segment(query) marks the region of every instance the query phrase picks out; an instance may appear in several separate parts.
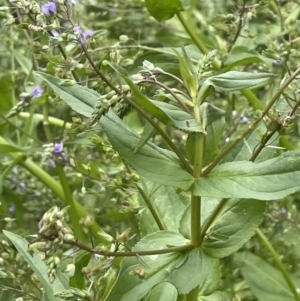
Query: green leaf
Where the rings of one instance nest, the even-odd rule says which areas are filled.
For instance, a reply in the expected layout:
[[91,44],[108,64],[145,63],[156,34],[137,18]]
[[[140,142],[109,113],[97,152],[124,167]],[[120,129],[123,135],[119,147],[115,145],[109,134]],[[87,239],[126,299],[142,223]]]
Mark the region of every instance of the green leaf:
[[151,291],[148,297],[147,296],[147,301],[177,301],[177,298],[178,294],[176,288],[171,284],[167,282],[164,282],[157,284]]
[[125,80],[130,87],[134,96],[136,99],[137,103],[150,113],[154,117],[155,117],[163,123],[167,125],[170,125],[180,129],[186,131],[202,132],[203,130],[201,124],[196,121],[193,116],[188,113],[183,111],[176,106],[168,103],[152,100],[148,99],[137,87],[128,77],[124,77]]
[[255,200],[240,199],[236,200],[229,200],[221,214],[215,221],[208,230],[203,243],[203,249],[209,256],[221,258],[229,255],[241,248],[252,236],[262,220],[266,207],[266,202]]
[[176,53],[179,63],[179,65],[181,76],[185,84],[185,85],[193,99],[196,95],[198,86],[198,78],[197,74],[196,69],[193,65],[186,52],[185,51],[184,47],[182,47],[183,58],[175,48],[174,51]]
[[[236,255],[242,263],[241,271],[247,283],[257,298],[261,301],[272,301],[276,300],[285,301],[294,301],[295,299],[286,282],[281,273],[270,265],[258,257],[250,253],[247,252],[243,253],[239,253]],[[296,280],[295,284],[297,288]]]
[[[206,222],[218,204],[219,204],[220,200],[215,198],[210,198],[204,197],[202,198],[201,207],[201,226],[203,226]],[[181,220],[180,221],[180,227],[179,229],[181,234],[185,237],[189,239],[191,238],[191,226],[190,228],[191,222],[191,208],[190,204],[189,204],[182,216]]]
[[138,152],[141,147],[142,147],[155,135],[156,131],[154,127],[147,121],[145,122],[145,126],[141,137],[138,144],[135,149],[134,152],[134,153]]
[[65,287],[57,277],[54,282],[50,284],[47,274],[47,267],[40,257],[36,255],[31,256],[26,250],[29,242],[23,238],[15,234],[5,230],[3,232],[12,242],[20,254],[21,254],[28,264],[38,277],[42,284],[46,294],[49,300],[54,301],[58,301],[62,299],[58,298],[55,298],[53,295],[55,292],[67,289],[69,287]]
[[[225,112],[222,110],[208,103],[203,103],[200,107],[201,119],[203,122],[203,127],[206,132],[205,138],[204,159],[203,166],[205,166],[212,162],[212,161],[218,153],[218,148],[220,140],[222,137],[225,125]],[[192,148],[195,148],[194,144]]]
[[[187,204],[187,200],[181,195],[177,193],[173,187],[161,185],[147,181],[143,186],[143,190],[151,201],[153,207],[154,207],[163,223],[165,230],[175,231],[179,228],[181,217],[185,210]],[[140,224],[140,230],[142,236],[158,231],[160,231],[149,209],[148,208],[144,208],[141,213]],[[142,200],[142,206],[144,203]]]
[[115,63],[105,60],[104,60],[102,64],[104,65],[108,65],[109,66],[117,73],[124,76],[128,76],[128,74],[127,70]]
[[230,300],[230,295],[223,292],[217,291],[216,291],[210,295],[206,296],[202,296],[200,297],[200,301],[219,301]]
[[254,63],[258,63],[266,61],[267,59],[255,51],[248,48],[244,46],[237,46],[235,47],[234,47],[230,55],[224,63],[225,70],[229,70],[237,66],[253,64]]
[[84,252],[80,254],[77,254],[76,259],[75,267],[75,271],[74,275],[70,278],[70,285],[71,287],[75,287],[81,289],[85,289],[85,275],[82,271],[83,268],[87,266],[92,256],[90,253]]
[[161,21],[165,21],[173,17],[176,12],[188,9],[189,5],[189,1],[187,0],[147,0],[145,1],[148,12],[157,20],[161,22]]
[[[116,282],[109,295],[105,301],[139,301],[144,296],[156,285],[166,280],[171,272],[175,269],[177,260],[180,256],[180,253],[166,253],[168,254],[145,256],[142,257],[143,261],[150,267],[146,269],[143,268],[136,257],[128,257],[124,258],[121,264],[121,269]],[[186,244],[188,241],[179,234],[168,231],[161,231],[145,236],[133,249],[134,251],[143,250],[154,250],[163,248],[167,248],[167,245],[178,246]],[[136,269],[144,269],[145,277],[140,277],[135,273]]]
[[200,123],[195,120],[193,116],[174,105],[164,102],[157,101],[153,100],[149,100],[150,102],[154,104],[164,112],[168,117],[168,122],[164,122],[165,124],[174,126],[175,127],[184,131],[191,132],[203,132],[203,129]]
[[[179,294],[186,294],[188,293],[197,286],[199,286],[201,294],[205,295],[211,293],[216,290],[219,286],[220,280],[220,276],[219,261],[216,259],[208,256],[202,251],[204,250],[193,250],[188,253],[188,258],[184,262],[184,263],[177,268],[172,272],[168,278],[168,282],[172,283],[177,289]],[[180,258],[177,260],[180,262]],[[184,253],[181,257],[185,255]]]
[[13,53],[14,57],[27,76],[29,76],[32,71],[33,68],[32,59],[29,58],[23,55],[19,52],[14,50]]
[[[259,141],[262,139],[262,135],[266,133],[267,129],[264,123],[265,122],[261,122],[251,134],[247,136],[244,140],[240,141],[234,149],[227,155],[224,158],[221,162],[223,163],[235,161],[245,161],[250,159],[253,152],[258,145]],[[256,159],[255,162],[265,161],[266,160],[274,157],[274,149],[267,146],[262,150]],[[277,146],[278,144],[278,139],[274,139],[276,140],[272,140],[272,145]]]
[[202,196],[207,196],[223,198],[245,198],[265,200],[273,200],[282,198],[299,190],[300,188],[298,184],[300,180],[300,152],[286,152],[276,158],[267,160],[259,163],[254,163],[245,161],[225,163],[216,167],[208,176],[197,179],[194,188],[195,195]]
[[210,77],[206,79],[200,89],[198,98],[202,102],[206,91],[208,90],[210,86],[214,87],[216,91],[225,91],[230,92],[237,91],[248,88],[253,88],[264,83],[270,79],[270,78],[275,76],[274,74],[266,73],[253,73],[234,71],[230,71],[225,73],[215,76]]
[[94,90],[90,89],[87,87],[76,84],[69,86],[65,86],[61,85],[61,79],[54,77],[42,72],[33,72],[47,82],[57,95],[69,105],[72,109],[78,113],[87,117],[91,117],[94,110],[94,107],[99,100],[100,94]]
[[193,182],[193,177],[181,166],[181,162],[177,158],[174,153],[158,147],[156,145],[149,143],[145,145],[135,154],[134,151],[139,142],[140,137],[134,132],[111,110],[106,115],[101,118],[100,123],[114,148],[118,151],[122,158],[126,161],[142,176],[154,182],[166,185],[174,186],[184,190],[188,190]]

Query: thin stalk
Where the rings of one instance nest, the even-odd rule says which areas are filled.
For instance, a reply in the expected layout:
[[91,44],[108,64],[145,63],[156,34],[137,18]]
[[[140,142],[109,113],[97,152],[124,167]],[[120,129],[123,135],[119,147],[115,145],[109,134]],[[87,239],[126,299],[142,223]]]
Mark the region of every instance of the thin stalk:
[[242,140],[255,129],[264,116],[266,116],[274,104],[284,91],[290,84],[300,73],[300,66],[280,87],[278,90],[271,99],[263,111],[262,114],[261,118],[259,118],[249,125],[249,128],[243,133],[235,140],[228,145],[221,154],[217,156],[211,164],[204,170],[202,175],[205,176],[216,166],[217,166],[222,159]]
[[[194,248],[194,246],[190,244],[174,247],[163,249],[152,250],[144,251],[136,251],[114,252],[108,252],[105,250],[101,250],[92,248],[89,246],[79,241],[75,241],[73,242],[66,242],[66,243],[71,245],[76,246],[80,249],[88,252],[93,254],[97,254],[109,257],[125,257],[140,256],[155,255],[186,251]],[[51,237],[50,237],[46,237],[44,238],[51,239]]]
[[146,79],[139,82],[140,83],[150,83],[154,85],[160,86],[161,87],[172,95],[179,104],[183,109],[185,111],[190,114],[191,114],[190,110],[189,109],[186,105],[186,104],[181,101],[176,94],[172,89],[160,82],[152,80],[150,80]]
[[296,287],[290,276],[290,275],[285,268],[285,267],[279,257],[278,253],[277,253],[268,239],[259,228],[256,231],[256,232],[258,236],[272,255],[275,262],[277,266],[285,280],[290,289],[294,296],[295,301],[300,301],[300,296],[297,292]]
[[146,194],[143,189],[141,189],[136,183],[136,186],[138,190],[145,202],[152,215],[158,226],[160,230],[165,230],[165,228],[163,224],[163,222],[160,217],[157,211],[153,205],[151,201]]
[[[49,116],[48,119],[49,124],[60,127],[63,127],[64,125],[65,123],[65,127],[66,129],[70,129],[72,124],[67,122],[66,125],[64,120],[58,119],[59,118]],[[26,119],[30,118],[30,113],[26,112],[23,112],[19,113],[19,115],[20,117]],[[34,118],[37,118],[38,120],[43,122],[45,119],[43,114],[36,114],[38,113],[34,114]]]
[[207,221],[204,225],[201,232],[200,239],[201,243],[201,245],[203,241],[206,234],[206,233],[215,220],[216,220],[220,213],[227,203],[229,199],[222,199],[218,205],[214,210]]
[[82,227],[79,222],[80,219],[76,209],[76,206],[68,181],[63,167],[60,163],[56,163],[56,171],[59,177],[60,183],[62,187],[65,199],[67,204],[70,205],[70,214],[72,226],[72,228],[77,239],[83,240],[83,236]]
[[[200,237],[201,229],[201,196],[195,196],[192,190],[191,195],[191,243],[196,247],[200,247],[201,243]],[[204,138],[205,138],[203,133],[196,133],[195,148],[195,154],[193,174],[194,178],[200,178],[203,164]],[[199,107],[195,105],[194,110],[195,119],[201,124],[201,121]]]

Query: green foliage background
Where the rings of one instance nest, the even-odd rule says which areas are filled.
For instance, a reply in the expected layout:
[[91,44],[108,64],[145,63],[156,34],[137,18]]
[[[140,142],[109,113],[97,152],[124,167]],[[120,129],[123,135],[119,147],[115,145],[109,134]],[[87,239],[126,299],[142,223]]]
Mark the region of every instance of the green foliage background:
[[[1,34],[0,57],[0,228],[7,231],[0,234],[0,300],[62,300],[53,294],[72,287],[82,291],[90,289],[91,295],[85,295],[86,300],[191,300],[190,291],[199,284],[200,299],[205,301],[242,300],[284,301],[299,300],[299,180],[299,119],[297,114],[299,91],[297,78],[276,101],[264,119],[255,124],[255,130],[245,136],[206,177],[195,181],[159,134],[153,136],[151,125],[119,97],[115,98],[117,104],[92,126],[88,126],[99,98],[106,104],[112,99],[111,90],[90,66],[87,57],[77,43],[61,42],[67,60],[61,53],[56,40],[47,34],[47,30],[30,27],[34,15],[17,8],[14,2],[0,1]],[[206,113],[208,139],[204,148],[204,166],[208,166],[230,142],[237,138],[256,122],[281,85],[297,68],[299,37],[298,22],[300,10],[298,1],[191,1],[122,1],[78,1],[71,18],[85,29],[93,29],[94,33],[86,47],[95,64],[117,86],[125,85],[139,106],[155,117],[178,149],[193,162],[196,133],[203,133],[204,126],[172,103],[174,96],[160,90],[148,82],[139,90],[131,76],[139,73],[145,60],[164,71],[182,79],[186,87],[193,87],[195,78],[190,74],[189,64],[197,64],[210,51],[216,50],[208,80],[201,79],[199,95],[206,99],[199,110]],[[42,252],[35,250],[33,258],[26,250],[27,244],[39,230],[39,222],[49,208],[70,206],[67,223],[78,240],[113,252],[120,236],[131,228],[130,240],[120,247],[121,251],[139,251],[182,246],[191,239],[191,207],[187,192],[193,183],[193,194],[202,197],[202,227],[216,207],[224,204],[218,198],[228,198],[218,218],[205,235],[202,247],[188,252],[159,255],[163,263],[149,267],[153,259],[136,256],[112,261],[98,258],[83,250],[72,258],[72,248],[65,246],[57,276],[52,285],[47,278],[47,265],[40,259]],[[51,154],[46,154],[44,144],[62,141],[64,145],[68,163],[57,161],[54,169]],[[22,101],[21,93],[30,93],[37,84],[43,85],[44,94],[11,116],[7,115]],[[174,91],[183,89],[177,80],[164,74],[158,79]],[[63,18],[51,16],[49,23],[58,24],[60,32],[70,34],[69,25]],[[151,201],[157,214],[162,220],[160,225],[149,208],[147,199]],[[72,263],[76,264],[76,274],[70,277],[65,270]],[[255,152],[271,131],[270,139],[256,157]],[[163,163],[157,173],[157,159]],[[143,269],[147,274],[147,281],[143,281]],[[293,118],[287,117],[295,107]],[[283,127],[277,120],[288,122]],[[117,284],[112,288],[119,270]],[[250,166],[248,160],[257,162]],[[192,274],[191,280],[182,284]],[[239,187],[231,186],[234,181]]]

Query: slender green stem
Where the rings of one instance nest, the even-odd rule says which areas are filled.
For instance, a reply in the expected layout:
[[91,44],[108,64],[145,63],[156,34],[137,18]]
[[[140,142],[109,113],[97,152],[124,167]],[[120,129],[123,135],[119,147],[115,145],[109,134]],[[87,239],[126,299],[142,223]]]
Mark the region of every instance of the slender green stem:
[[186,251],[194,248],[194,246],[190,244],[179,246],[163,249],[152,250],[144,251],[136,251],[114,252],[107,252],[107,250],[100,250],[94,249],[87,245],[79,241],[74,241],[76,242],[66,242],[66,243],[77,247],[90,253],[97,254],[109,257],[130,257],[139,255],[140,256],[155,255]]
[[200,239],[201,243],[201,245],[203,241],[206,234],[206,233],[210,227],[214,222],[220,214],[220,213],[227,203],[229,199],[222,199],[220,202],[209,217],[207,221],[204,225],[201,232]]
[[280,96],[284,91],[290,84],[300,73],[300,66],[280,87],[276,93],[273,96],[263,111],[262,114],[261,118],[259,118],[249,125],[249,128],[237,138],[237,139],[233,141],[223,150],[221,154],[217,156],[211,164],[204,170],[202,175],[205,176],[216,166],[217,166],[222,159],[242,140],[255,129],[263,117],[267,115],[269,111]]
[[[63,127],[65,123],[65,121],[57,118],[55,117],[48,116],[48,120],[49,124],[60,127]],[[22,118],[26,119],[30,118],[30,113],[26,112],[22,112],[18,115]],[[45,119],[43,114],[36,114],[38,113],[34,114],[34,118],[36,118],[41,121],[43,122]],[[71,127],[71,123],[66,123],[65,127],[66,129],[70,129]]]
[[60,163],[56,162],[56,171],[59,177],[60,183],[63,189],[63,191],[66,202],[70,207],[70,214],[72,226],[72,228],[76,237],[81,240],[83,240],[83,236],[82,227],[79,222],[79,216],[77,212],[75,203],[65,172],[63,167]]
[[199,196],[192,195],[191,198],[191,242],[194,247],[200,247],[201,245],[200,235],[201,231],[201,197]]
[[297,292],[296,287],[285,267],[281,261],[278,254],[275,250],[272,245],[268,239],[259,228],[258,230],[257,228],[256,232],[259,237],[269,251],[271,253],[276,264],[281,273],[290,289],[294,296],[295,301],[300,301],[300,296]]
[[[191,195],[191,243],[196,247],[200,247],[201,243],[200,237],[201,229],[201,197],[194,195],[192,190]],[[195,154],[194,163],[193,176],[198,179],[201,175],[203,163],[204,141],[205,137],[203,133],[196,133],[195,146]],[[201,122],[199,107],[195,105],[194,110],[195,119],[200,123]],[[195,102],[197,100],[194,100],[194,104]]]
[[160,217],[156,209],[153,205],[151,201],[146,194],[143,189],[140,188],[138,184],[136,184],[136,186],[138,190],[145,202],[152,215],[158,226],[160,230],[164,230],[165,228],[163,224],[163,222]]
[[152,80],[146,79],[139,82],[140,83],[150,83],[154,85],[157,85],[161,87],[171,94],[174,98],[184,110],[185,111],[190,114],[192,114],[191,113],[190,109],[186,106],[186,104],[181,101],[173,90],[167,86],[160,82]]

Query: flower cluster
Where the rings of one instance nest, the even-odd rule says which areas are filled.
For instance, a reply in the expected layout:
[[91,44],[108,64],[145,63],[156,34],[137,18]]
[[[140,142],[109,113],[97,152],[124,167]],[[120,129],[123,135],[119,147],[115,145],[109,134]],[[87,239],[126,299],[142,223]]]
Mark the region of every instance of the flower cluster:
[[80,44],[84,44],[87,40],[89,38],[94,34],[93,30],[90,29],[84,30],[78,25],[73,28],[73,31],[74,33],[77,38],[77,40]]

